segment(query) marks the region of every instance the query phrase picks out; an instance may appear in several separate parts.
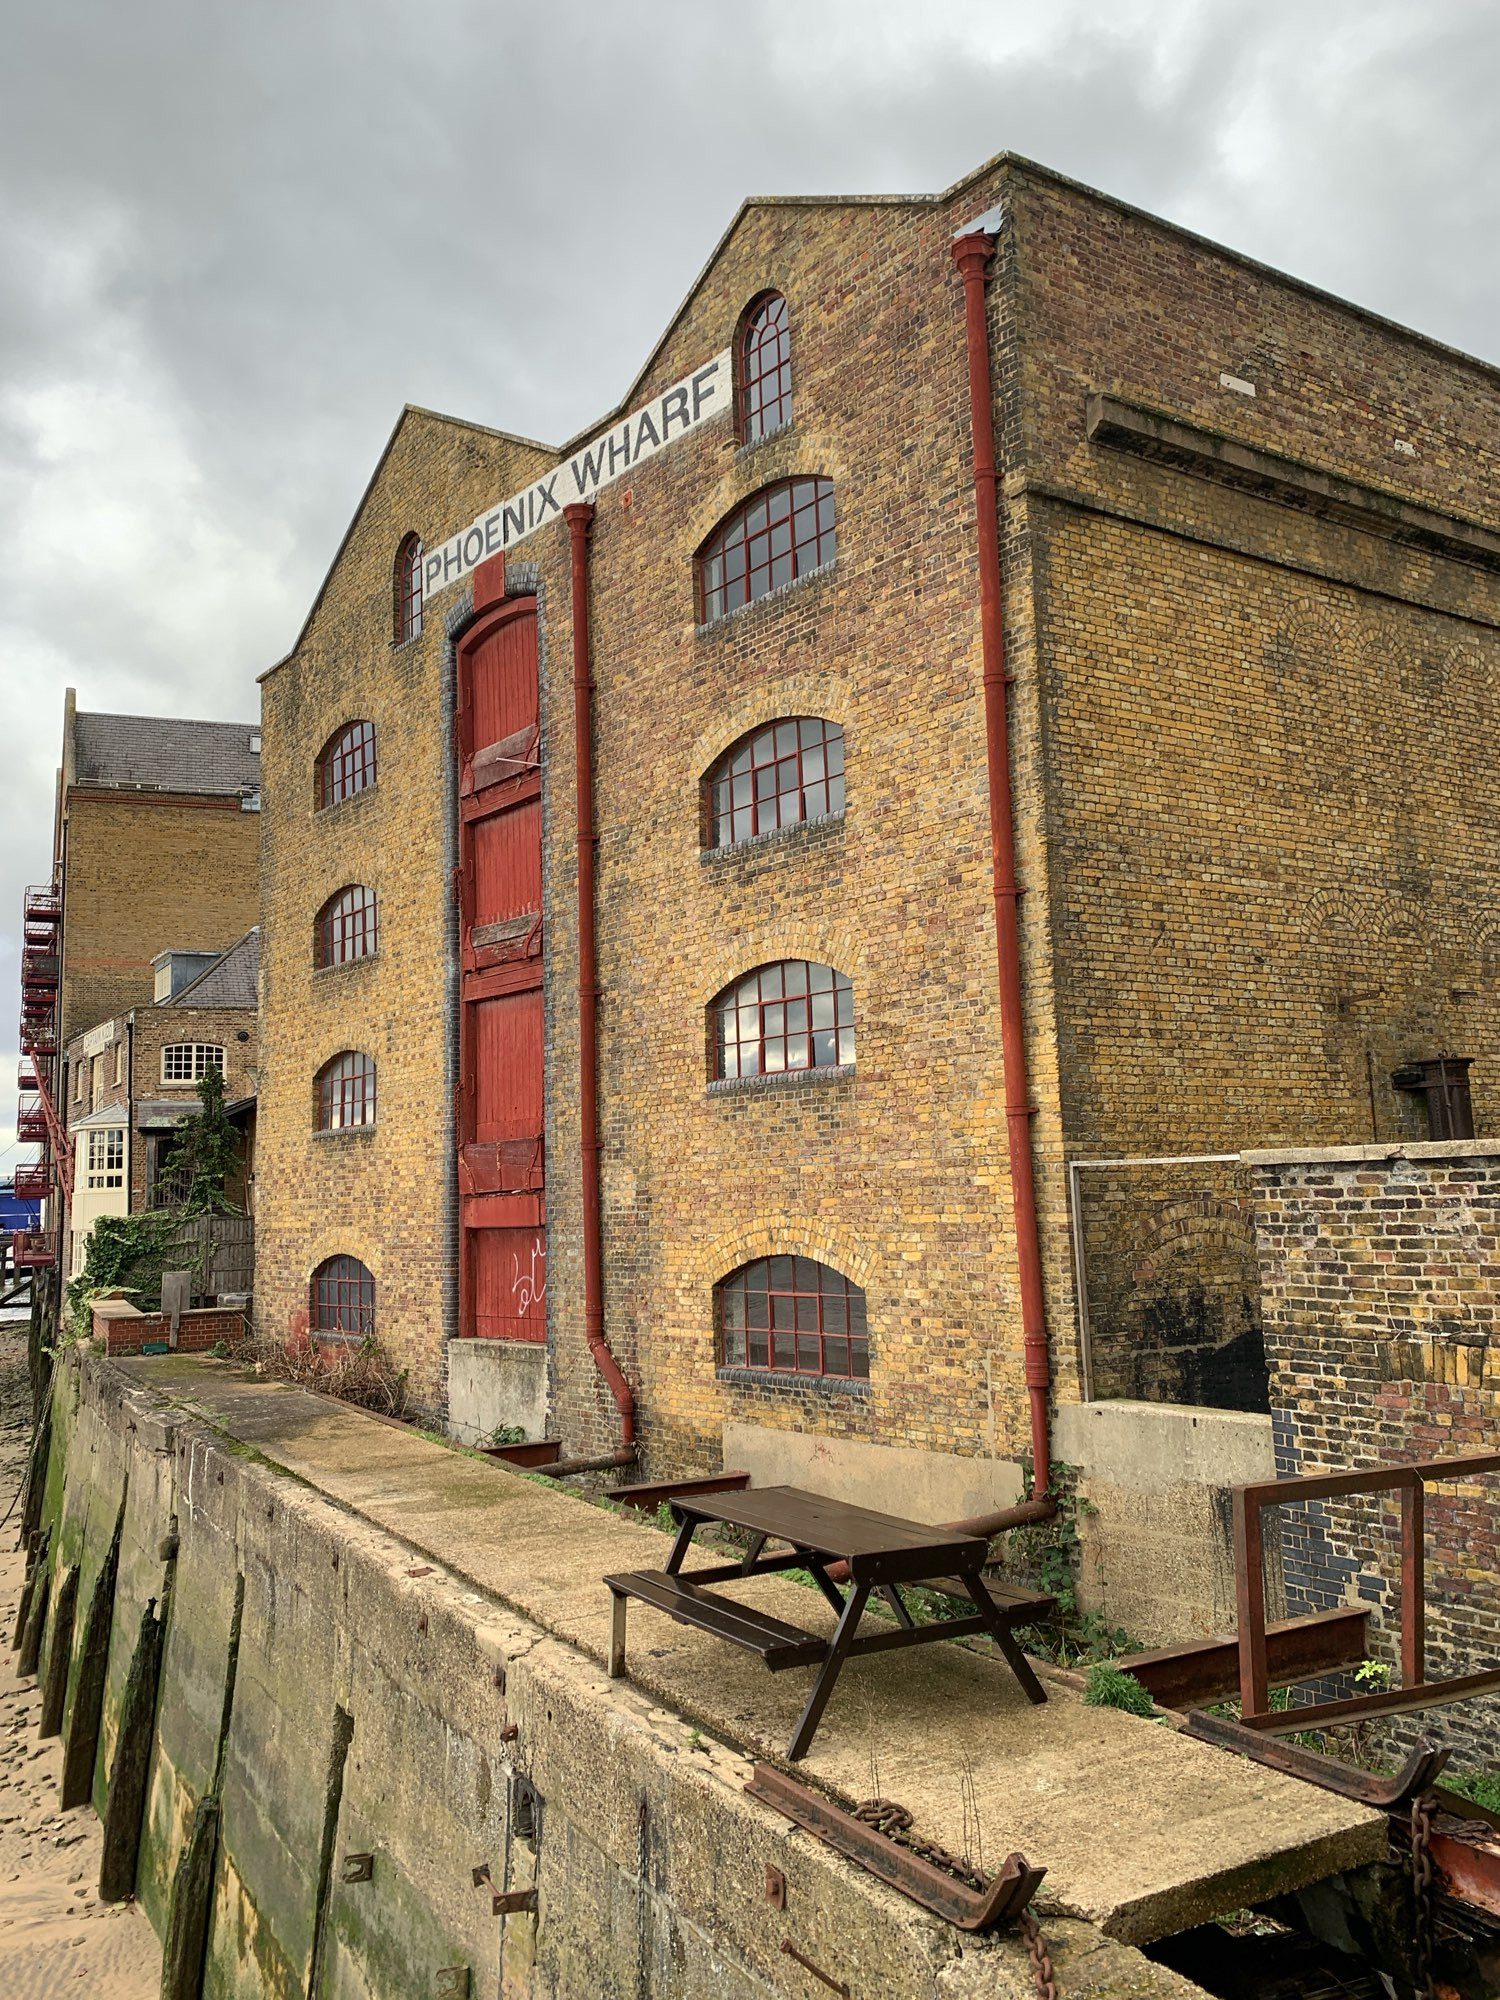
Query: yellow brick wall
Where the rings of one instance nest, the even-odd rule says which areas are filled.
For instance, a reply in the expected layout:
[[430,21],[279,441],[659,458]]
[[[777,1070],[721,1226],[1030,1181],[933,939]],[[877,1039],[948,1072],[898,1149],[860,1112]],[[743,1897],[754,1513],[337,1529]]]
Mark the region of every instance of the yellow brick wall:
[[260,815],[241,811],[239,801],[191,800],[73,790],[68,801],[61,1036],[64,1043],[80,1031],[155,998],[151,959],[165,949],[224,950],[258,922]]
[[[441,599],[418,641],[393,645],[393,566],[399,541],[413,528],[433,547],[495,498],[524,485],[549,458],[492,433],[411,410],[402,422],[298,647],[263,683],[264,864],[262,1050],[257,1140],[257,1314],[262,1331],[282,1337],[306,1324],[310,1275],[325,1256],[357,1256],[376,1276],[377,1336],[411,1377],[417,1399],[436,1408],[443,1396],[443,1312],[451,1276],[445,1205],[452,1169],[447,1129],[444,1005],[450,896],[443,803],[450,744],[442,732],[445,604]],[[313,918],[329,894],[354,881],[377,890],[380,950],[374,959],[322,971],[313,970]],[[344,1048],[362,1050],[377,1063],[377,1125],[328,1135],[313,1130],[313,1077],[327,1059]],[[376,786],[326,811],[314,810],[316,757],[336,728],[359,717],[376,725]]]

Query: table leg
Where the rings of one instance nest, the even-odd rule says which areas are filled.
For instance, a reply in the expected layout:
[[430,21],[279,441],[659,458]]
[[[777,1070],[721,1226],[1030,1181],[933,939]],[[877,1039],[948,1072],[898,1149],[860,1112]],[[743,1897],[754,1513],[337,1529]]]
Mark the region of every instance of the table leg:
[[800,1719],[788,1746],[787,1755],[789,1761],[798,1761],[806,1754],[853,1640],[870,1591],[868,1584],[854,1584],[844,1605],[838,1625]]
[[626,1625],[628,1601],[624,1594],[612,1594],[612,1611],[608,1666],[608,1677],[619,1678],[625,1673]]
[[1015,1637],[1005,1624],[981,1577],[974,1572],[963,1579],[978,1613],[1003,1656],[1031,1702],[1035,1704],[1046,1704],[1046,1693]]
[[822,1595],[836,1615],[842,1617],[846,1601],[826,1573],[826,1563],[810,1555],[806,1558],[806,1565]]
[[697,1516],[687,1515],[680,1518],[677,1535],[665,1566],[666,1573],[674,1575],[678,1574],[690,1548],[699,1520]]
[[767,1536],[761,1533],[756,1533],[751,1536],[750,1543],[741,1564],[741,1574],[750,1574],[766,1542]]
[[881,1594],[894,1612],[904,1629],[915,1630],[915,1624],[897,1586],[888,1584],[880,1586]]

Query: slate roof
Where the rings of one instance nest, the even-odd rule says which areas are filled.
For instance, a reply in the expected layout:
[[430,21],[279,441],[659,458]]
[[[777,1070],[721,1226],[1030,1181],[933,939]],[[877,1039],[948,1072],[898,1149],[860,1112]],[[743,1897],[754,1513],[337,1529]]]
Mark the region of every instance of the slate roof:
[[258,1002],[258,974],[260,962],[261,933],[258,925],[163,1005],[172,1006],[243,1008],[254,1009]]
[[75,783],[80,785],[135,786],[185,792],[229,795],[260,784],[260,755],[249,748],[252,736],[259,738],[259,723],[229,723],[78,712],[75,718]]

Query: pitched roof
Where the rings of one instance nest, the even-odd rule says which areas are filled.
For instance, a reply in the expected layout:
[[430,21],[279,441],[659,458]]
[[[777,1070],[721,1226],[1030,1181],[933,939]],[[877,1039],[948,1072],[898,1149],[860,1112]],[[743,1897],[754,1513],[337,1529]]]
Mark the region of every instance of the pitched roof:
[[256,1008],[258,1001],[258,976],[260,961],[261,932],[257,925],[164,1005],[176,1007]]
[[259,737],[259,723],[229,723],[78,712],[75,719],[73,783],[82,786],[130,786],[185,792],[230,795],[260,784],[260,755],[250,744]]

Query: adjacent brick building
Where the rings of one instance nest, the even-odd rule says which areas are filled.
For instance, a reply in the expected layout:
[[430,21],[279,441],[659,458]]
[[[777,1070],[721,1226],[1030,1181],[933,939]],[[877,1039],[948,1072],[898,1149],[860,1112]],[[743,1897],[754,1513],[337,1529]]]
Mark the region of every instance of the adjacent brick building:
[[[645,1464],[793,1473],[887,1505],[1014,1497],[1030,1447],[1001,1027],[969,364],[955,236],[993,237],[987,301],[1032,1137],[1055,1405],[1098,1394],[1266,1408],[1243,1148],[1428,1135],[1419,1065],[1455,1057],[1467,1089],[1442,1115],[1494,1124],[1500,801],[1486,727],[1500,668],[1500,373],[1028,163],[1002,156],[938,198],[747,202],[617,411],[559,452],[412,410],[401,419],[296,649],[265,677],[265,975],[257,1308],[266,1331],[376,1332],[433,1407],[472,1431],[540,1409],[571,1450],[608,1449],[619,1424],[588,1335],[602,1331],[634,1391]],[[588,1152],[579,1049],[597,996],[602,1325],[590,1313]],[[579,806],[576,717],[592,683],[590,822]],[[579,921],[578,868],[594,865],[595,971]],[[1127,1161],[1080,1171],[1083,1259],[1070,1231],[1069,1164]],[[1090,1355],[1082,1346],[1078,1273],[1088,1272]],[[574,648],[585,589],[592,665]]]
[[[198,1084],[211,1067],[224,1078],[226,1101],[251,1109],[257,1086],[257,1017],[260,934],[257,926],[223,954],[160,953],[156,972],[163,999],[97,1024],[68,1043],[64,1051],[65,1102],[61,1107],[74,1152],[75,1176],[63,1265],[64,1277],[78,1275],[89,1230],[98,1217],[170,1205],[176,1196],[168,1167],[183,1121],[199,1113]],[[248,1184],[229,1189],[230,1198],[250,1206]]]
[[[169,996],[158,960],[204,970],[257,925],[259,912],[259,726],[79,712],[72,689],[65,696],[50,881],[27,892],[24,916],[19,1137],[40,1144],[40,1156],[16,1170],[29,1192],[49,1198],[44,1230],[29,1253],[37,1264],[71,1269],[74,1229],[68,1214],[66,1175],[57,1174],[80,1081],[65,1052],[90,1030],[88,1092],[126,1086],[114,1073],[115,1024],[131,1010]],[[123,1194],[111,1164],[95,1194]],[[254,1010],[254,991],[233,1003]]]

